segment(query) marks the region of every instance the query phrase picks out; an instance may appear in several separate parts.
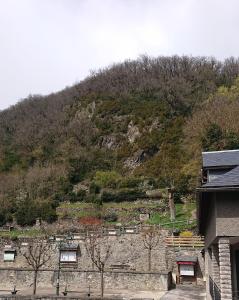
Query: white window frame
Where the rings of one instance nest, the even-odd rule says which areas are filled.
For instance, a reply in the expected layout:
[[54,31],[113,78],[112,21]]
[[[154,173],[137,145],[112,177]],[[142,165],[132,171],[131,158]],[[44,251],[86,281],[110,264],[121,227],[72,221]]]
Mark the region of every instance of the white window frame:
[[180,275],[187,276],[195,276],[195,274],[194,265],[190,264],[180,264]]
[[77,262],[77,251],[67,250],[61,250],[60,253],[60,262],[65,263],[70,263]]
[[16,255],[15,251],[13,251],[5,250],[4,253],[4,262],[11,262],[15,261],[15,257]]

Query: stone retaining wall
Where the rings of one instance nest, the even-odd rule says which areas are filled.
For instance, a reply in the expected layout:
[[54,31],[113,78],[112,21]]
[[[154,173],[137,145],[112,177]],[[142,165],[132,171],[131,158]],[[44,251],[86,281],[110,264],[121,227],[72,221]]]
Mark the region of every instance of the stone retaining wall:
[[[167,291],[171,283],[170,272],[151,273],[139,272],[132,272],[106,271],[104,275],[105,289],[121,289],[144,290],[160,290]],[[87,291],[88,286],[90,285],[92,289],[100,289],[100,273],[97,271],[69,270],[61,270],[60,275],[60,286],[62,291],[67,284],[68,289],[71,290],[77,289],[78,290]],[[0,269],[0,289],[12,288],[15,284],[17,289],[23,289],[28,288],[32,285],[33,279],[33,271],[29,269]],[[38,281],[37,286],[41,288],[51,288],[56,286],[57,274],[58,270],[41,270],[38,274]]]
[[[101,299],[103,298],[99,298],[84,296],[58,296],[46,295],[30,296],[20,296],[22,295],[14,296],[7,295],[1,296],[0,294],[0,300],[64,300],[68,299],[75,300],[103,300]],[[108,300],[124,300],[124,298],[122,297],[118,297],[118,296],[113,298],[111,297],[104,297],[103,299]],[[148,299],[150,298],[144,299],[142,297],[142,299],[139,300],[152,300],[154,299]],[[134,300],[138,300],[140,299],[131,299]]]
[[[177,270],[176,257],[182,255],[194,256],[198,257],[198,268],[197,276],[199,285],[203,281],[204,267],[204,261],[199,249],[167,247],[165,243],[165,238],[167,232],[162,231],[159,243],[152,251],[151,273],[148,272],[148,251],[144,246],[143,236],[141,233],[135,234],[126,234],[119,236],[109,236],[108,238],[112,248],[112,253],[106,265],[107,271],[105,277],[106,288],[110,288],[149,289],[161,289],[165,290],[169,280],[167,279],[168,274],[165,270],[171,271],[174,275],[174,281],[176,276]],[[25,258],[18,249],[19,244],[23,247],[29,240],[18,239],[18,245],[13,241],[1,238],[0,243],[0,288],[12,288],[12,285],[29,287],[32,283],[33,277],[32,271],[27,263]],[[69,270],[63,267],[61,270],[61,285],[74,283],[72,285],[81,287],[87,285],[92,281],[92,286],[98,287],[100,281],[99,274],[93,266],[85,247],[84,240],[74,240],[71,242],[79,244],[79,253],[77,263],[74,265],[75,269]],[[50,261],[42,267],[46,270],[39,271],[39,286],[55,285],[59,260],[59,249],[54,241]],[[15,261],[9,262],[4,261],[4,250],[8,246],[17,249]]]
[[[139,233],[137,234],[125,234],[121,236],[108,236],[108,241],[111,245],[111,254],[107,262],[107,268],[111,268],[111,265],[124,265],[128,266],[128,270],[133,271],[148,272],[148,250],[144,246],[143,235]],[[7,244],[14,248],[18,249],[14,241],[8,240],[0,239],[0,268],[29,268],[25,258],[21,254],[17,249],[16,261],[12,262],[4,262],[4,250]],[[152,251],[152,272],[159,272],[167,270],[166,253],[166,248],[163,234],[158,244]],[[86,270],[92,270],[92,262],[86,251],[84,240],[73,240],[72,243],[79,245],[79,251],[77,263],[77,269]],[[51,252],[51,258],[47,266],[43,267],[54,269],[58,267],[59,251],[55,242],[52,243],[53,247]],[[27,244],[28,240],[22,240]]]

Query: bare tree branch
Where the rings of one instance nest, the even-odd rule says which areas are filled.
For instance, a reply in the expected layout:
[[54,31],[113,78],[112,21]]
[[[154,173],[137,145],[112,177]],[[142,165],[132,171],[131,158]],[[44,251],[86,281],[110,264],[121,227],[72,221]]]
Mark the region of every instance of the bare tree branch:
[[148,270],[150,273],[151,269],[151,262],[152,250],[157,247],[158,243],[159,245],[160,237],[160,232],[154,228],[152,228],[145,230],[143,233],[143,240],[144,248],[148,250]]
[[46,238],[39,238],[36,240],[31,240],[28,244],[27,248],[25,249],[26,248],[22,249],[19,245],[19,250],[26,260],[29,266],[33,269],[34,273],[33,292],[33,294],[36,294],[37,277],[39,269],[43,266],[47,264],[51,257],[52,251],[51,253],[52,247],[52,245],[48,242]]
[[103,298],[104,292],[104,277],[105,267],[108,260],[110,258],[112,246],[110,242],[109,241],[108,237],[103,238],[105,237],[100,236],[100,234],[93,234],[88,237],[85,241],[85,245],[86,251],[88,255],[93,263],[97,268],[99,271],[101,275],[101,298]]

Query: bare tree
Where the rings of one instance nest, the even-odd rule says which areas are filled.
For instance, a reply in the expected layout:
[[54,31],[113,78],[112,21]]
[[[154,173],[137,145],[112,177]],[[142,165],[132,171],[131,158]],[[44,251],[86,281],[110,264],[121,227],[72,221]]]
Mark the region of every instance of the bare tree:
[[104,238],[98,234],[93,234],[88,237],[85,241],[85,245],[87,253],[93,263],[96,267],[100,273],[101,279],[101,298],[103,298],[104,294],[104,277],[105,267],[108,260],[112,252],[111,251],[111,245],[107,236]]
[[152,251],[158,244],[160,240],[160,235],[159,231],[154,228],[149,228],[143,232],[143,241],[145,249],[149,250],[148,251],[148,270],[150,273],[151,269],[152,253]]
[[179,155],[181,149],[178,149],[178,147],[173,145],[167,144],[169,145],[165,145],[161,148],[160,155],[161,162],[160,169],[160,174],[164,179],[166,187],[167,185],[168,197],[168,203],[169,207],[170,219],[171,221],[175,221],[176,216],[174,198],[175,186],[176,184],[179,180],[181,174],[182,160]]
[[167,189],[168,191],[168,197],[169,205],[170,215],[170,219],[171,221],[175,221],[176,215],[175,207],[174,198],[174,189],[173,184],[171,187]]
[[51,253],[52,245],[45,239],[47,238],[39,238],[36,240],[31,240],[28,244],[27,248],[25,249],[21,249],[20,247],[20,251],[25,258],[29,266],[33,269],[34,273],[33,288],[33,292],[34,296],[36,294],[37,282],[38,273],[41,267],[42,267],[47,264],[51,257]]

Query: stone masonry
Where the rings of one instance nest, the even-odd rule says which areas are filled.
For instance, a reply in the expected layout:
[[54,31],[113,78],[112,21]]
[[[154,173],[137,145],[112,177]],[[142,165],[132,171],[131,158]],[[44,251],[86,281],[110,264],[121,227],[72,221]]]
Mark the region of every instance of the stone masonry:
[[[120,270],[120,266],[124,267],[123,270],[148,272],[148,250],[144,248],[143,235],[140,233],[136,234],[126,234],[119,236],[108,236],[107,239],[111,246],[111,254],[107,263],[107,268],[112,270],[112,265],[117,266],[117,270]],[[152,272],[159,272],[167,270],[166,253],[166,249],[164,241],[164,237],[162,237],[156,247],[152,251]],[[13,248],[17,248],[14,241],[1,239],[0,242],[0,268],[17,268],[29,268],[24,257],[17,251],[15,262],[4,262],[3,257],[4,249],[6,245]],[[77,263],[75,267],[80,270],[92,270],[92,262],[86,251],[84,240],[81,239],[77,240],[69,241],[69,244],[73,243],[79,245],[79,250]],[[46,267],[49,268],[54,268],[58,265],[59,253],[57,241],[52,243],[51,259]],[[21,248],[27,247],[28,239],[23,239],[23,241],[17,244],[21,244]]]
[[[170,282],[168,278],[169,277],[168,272],[147,273],[145,272],[133,272],[105,271],[104,277],[105,289],[118,290],[124,289],[137,290],[168,290],[168,286]],[[60,270],[60,288],[62,292],[67,285],[68,290],[72,290],[87,291],[89,286],[93,289],[100,290],[100,273],[97,271],[83,271],[75,269],[77,270]],[[33,271],[29,269],[25,270],[21,269],[15,270],[10,269],[6,270],[0,269],[0,289],[12,289],[15,285],[20,291],[32,287]],[[38,273],[37,288],[56,288],[57,274],[59,270],[43,269]]]
[[221,296],[221,300],[228,299],[232,299],[232,291],[231,272],[230,251],[230,242],[228,238],[224,238],[222,237],[220,238],[219,239],[219,252],[220,272],[220,280]]
[[[132,234],[122,234],[118,236],[111,236],[105,237],[111,245],[111,254],[105,268],[106,271],[105,276],[106,288],[133,289],[151,289],[165,290],[168,286],[170,279],[169,272],[173,272],[176,276],[177,270],[176,257],[180,255],[198,256],[198,284],[203,283],[204,264],[200,249],[187,249],[167,247],[165,243],[165,236],[169,233],[162,231],[160,240],[158,244],[152,251],[151,255],[152,259],[151,266],[151,271],[148,270],[148,249],[144,248],[143,233],[140,232]],[[19,286],[30,287],[33,281],[33,273],[18,247],[22,248],[27,247],[28,239],[19,239],[16,243],[9,239],[0,239],[0,288],[11,288],[15,285]],[[67,285],[76,286],[86,286],[90,281],[96,288],[99,282],[99,271],[94,267],[90,258],[86,251],[84,239],[75,237],[69,243],[79,244],[79,249],[76,263],[72,269],[61,265],[60,278],[61,286]],[[47,265],[44,265],[39,273],[38,283],[52,288],[56,283],[56,275],[58,271],[59,255],[59,243],[56,239],[52,242],[51,258]],[[17,249],[15,260],[12,262],[7,262],[3,260],[5,246]]]

